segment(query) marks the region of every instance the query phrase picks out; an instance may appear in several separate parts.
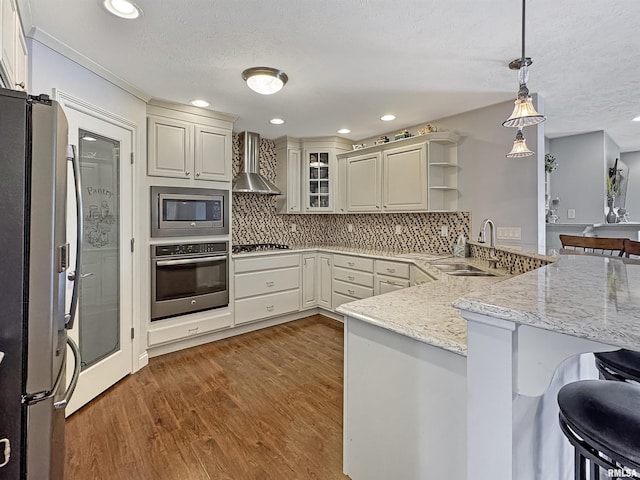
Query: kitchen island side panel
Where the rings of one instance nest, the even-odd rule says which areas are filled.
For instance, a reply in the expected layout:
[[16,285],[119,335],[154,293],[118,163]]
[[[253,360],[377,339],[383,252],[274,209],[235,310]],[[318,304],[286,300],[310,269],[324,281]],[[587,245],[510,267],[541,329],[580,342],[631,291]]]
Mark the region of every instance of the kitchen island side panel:
[[345,387],[344,410],[344,472],[354,480],[385,480],[391,478],[414,480],[429,478],[466,478],[466,357],[410,338],[346,315],[345,320]]

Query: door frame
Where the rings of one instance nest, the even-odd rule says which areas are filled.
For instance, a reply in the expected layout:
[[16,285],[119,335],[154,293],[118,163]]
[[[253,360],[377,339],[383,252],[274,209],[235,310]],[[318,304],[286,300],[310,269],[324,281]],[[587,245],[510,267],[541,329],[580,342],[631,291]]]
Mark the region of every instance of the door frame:
[[[51,97],[58,102],[64,110],[74,110],[82,114],[87,115],[125,130],[131,134],[131,151],[135,158],[141,158],[138,154],[139,150],[140,128],[139,124],[61,90],[53,88]],[[141,338],[144,334],[146,325],[135,313],[143,311],[141,304],[144,292],[139,288],[143,279],[140,272],[140,256],[141,248],[137,247],[131,254],[132,264],[128,274],[134,290],[130,304],[130,311],[131,325],[135,331],[135,337],[132,341],[131,347],[131,373],[135,372],[144,366],[148,364],[148,356],[146,348],[146,341],[144,347],[141,346]],[[139,195],[135,194],[138,183],[138,176],[134,164],[131,169],[131,183],[128,187],[131,191],[130,231],[133,239],[141,238],[139,230],[136,226],[141,224],[139,217]],[[126,165],[126,159],[121,159],[122,164]],[[126,244],[121,246],[126,249]]]

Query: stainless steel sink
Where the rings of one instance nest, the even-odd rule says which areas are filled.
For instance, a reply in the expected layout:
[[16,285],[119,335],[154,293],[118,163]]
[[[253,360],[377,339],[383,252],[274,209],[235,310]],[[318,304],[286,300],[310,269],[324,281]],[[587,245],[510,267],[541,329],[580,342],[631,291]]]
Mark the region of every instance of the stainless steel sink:
[[475,266],[464,263],[433,263],[432,266],[450,275],[457,276],[495,276],[493,273],[487,272]]

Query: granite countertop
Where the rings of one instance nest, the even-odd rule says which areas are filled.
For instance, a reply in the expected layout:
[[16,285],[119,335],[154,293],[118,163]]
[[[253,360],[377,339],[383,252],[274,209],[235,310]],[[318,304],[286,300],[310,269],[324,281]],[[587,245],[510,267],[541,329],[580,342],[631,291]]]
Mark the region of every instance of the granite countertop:
[[518,276],[496,285],[489,285],[480,292],[467,292],[453,304],[456,308],[505,320],[592,340],[619,347],[640,350],[640,264],[615,257],[601,257],[581,255],[561,255],[557,262]]
[[433,258],[424,257],[419,254],[403,254],[412,261],[435,280],[421,285],[344,304],[338,307],[338,312],[409,337],[419,341],[445,349],[457,354],[466,355],[466,322],[452,305],[457,298],[466,293],[483,288],[511,277],[501,270],[489,269],[483,261],[470,258],[458,258],[450,256],[444,259],[439,259],[438,263],[464,262],[494,273],[497,276],[477,277],[459,277],[451,276],[432,266]]

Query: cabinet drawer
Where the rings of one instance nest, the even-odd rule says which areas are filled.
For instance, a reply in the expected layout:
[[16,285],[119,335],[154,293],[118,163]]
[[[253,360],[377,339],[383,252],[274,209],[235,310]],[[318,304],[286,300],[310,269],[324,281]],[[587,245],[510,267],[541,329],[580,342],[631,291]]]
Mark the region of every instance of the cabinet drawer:
[[169,326],[158,328],[154,328],[148,331],[148,345],[152,346],[182,339],[187,337],[194,336],[210,332],[231,326],[231,314],[230,313],[216,317],[186,322],[182,321],[176,325]]
[[287,268],[267,271],[253,272],[235,275],[235,298],[242,298],[269,293],[274,293],[300,287],[300,268],[296,266],[292,268]]
[[381,275],[376,277],[376,283],[374,291],[375,295],[379,295],[406,288],[410,286],[410,281],[406,279],[401,279],[393,277],[383,276]]
[[334,280],[333,285],[333,291],[345,295],[350,296],[356,299],[360,299],[369,297],[374,295],[373,288],[367,287],[362,286],[354,284],[342,282],[343,281]]
[[300,289],[297,289],[289,291],[252,297],[235,301],[235,323],[236,325],[252,321],[284,314],[300,310]]
[[349,256],[336,254],[334,257],[334,266],[370,272],[374,272],[374,260],[370,258],[359,257],[353,256]]
[[290,254],[288,255],[272,255],[238,259],[234,259],[235,273],[242,273],[252,271],[256,271],[300,266],[299,255],[295,254]]
[[395,262],[382,260],[375,260],[375,268],[376,274],[379,274],[387,276],[391,276],[406,279],[410,279],[410,265],[406,263]]
[[340,268],[341,267],[335,267],[333,273],[333,278],[341,281],[361,285],[367,287],[374,287],[374,281],[373,274],[356,270]]

